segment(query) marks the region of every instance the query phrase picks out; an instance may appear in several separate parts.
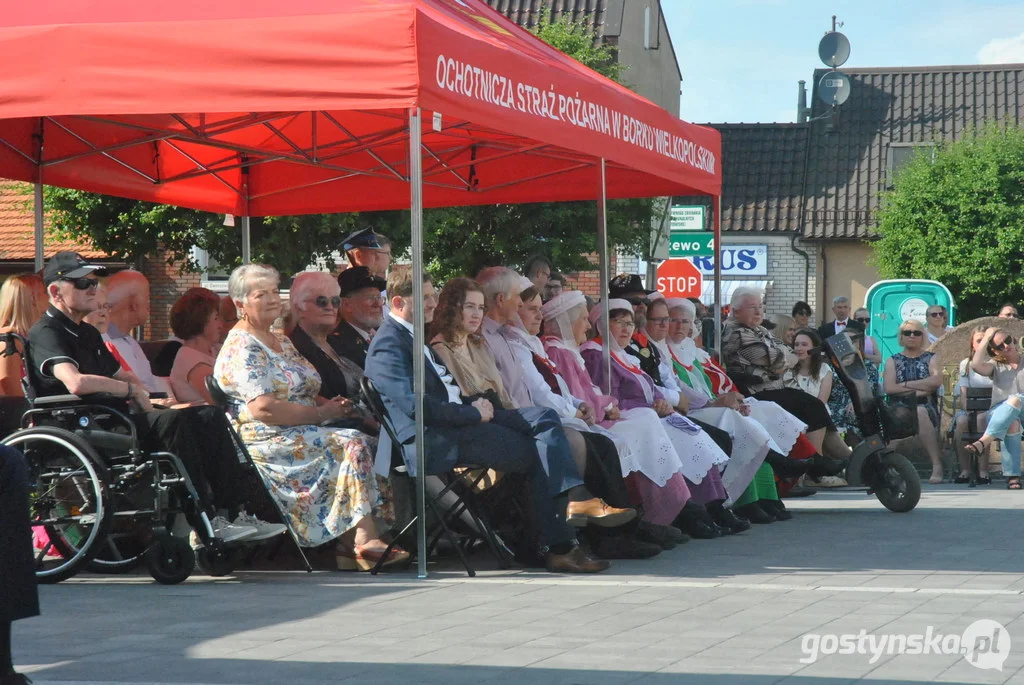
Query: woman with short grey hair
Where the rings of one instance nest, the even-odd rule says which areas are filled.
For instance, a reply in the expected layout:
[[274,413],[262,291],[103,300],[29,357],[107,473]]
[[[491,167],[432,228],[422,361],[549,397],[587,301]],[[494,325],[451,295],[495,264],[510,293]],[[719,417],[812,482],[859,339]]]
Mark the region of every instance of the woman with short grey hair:
[[[270,330],[281,311],[278,271],[266,265],[247,265],[235,269],[229,280],[229,292],[240,313],[240,320],[227,337],[217,359],[214,374],[229,399],[229,412],[271,496],[281,504],[284,513],[303,546],[316,547],[336,540],[335,557],[339,570],[368,570],[380,560],[387,546],[379,537],[379,520],[394,520],[389,487],[374,472],[375,445],[368,435],[351,428],[335,428],[334,423],[357,415],[353,402],[344,397],[320,398],[321,376],[286,337]],[[395,546],[384,565],[406,562],[410,554]]]

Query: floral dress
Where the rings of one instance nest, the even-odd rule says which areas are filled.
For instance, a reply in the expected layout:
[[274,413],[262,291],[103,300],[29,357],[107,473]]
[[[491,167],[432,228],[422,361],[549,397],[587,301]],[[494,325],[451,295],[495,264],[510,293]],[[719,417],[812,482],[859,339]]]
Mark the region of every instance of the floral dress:
[[287,337],[276,335],[283,352],[275,352],[249,333],[236,328],[230,332],[216,360],[214,374],[230,401],[229,413],[270,494],[280,505],[303,546],[312,547],[324,544],[350,530],[365,516],[375,516],[391,522],[394,518],[393,504],[387,484],[374,473],[375,440],[360,431],[311,425],[291,426],[268,425],[251,416],[248,402],[263,395],[273,395],[276,399],[315,407],[321,380],[314,367],[300,355]]
[[[892,356],[895,369],[896,383],[900,384],[905,382],[923,379],[930,376],[929,362],[935,353],[925,352],[917,357],[908,357],[901,353],[896,354]],[[939,426],[936,394],[931,394],[925,405],[928,416],[934,426]]]

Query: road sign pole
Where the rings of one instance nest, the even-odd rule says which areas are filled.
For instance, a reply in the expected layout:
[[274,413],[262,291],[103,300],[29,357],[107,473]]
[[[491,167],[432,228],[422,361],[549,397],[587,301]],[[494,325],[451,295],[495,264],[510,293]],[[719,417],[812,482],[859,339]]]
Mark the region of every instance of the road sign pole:
[[715,199],[714,218],[714,242],[716,249],[712,257],[714,266],[714,290],[715,308],[714,317],[715,325],[714,338],[715,352],[721,360],[722,307],[723,303],[721,302],[722,292],[721,267],[721,252],[720,248],[721,242],[721,196],[717,195]]

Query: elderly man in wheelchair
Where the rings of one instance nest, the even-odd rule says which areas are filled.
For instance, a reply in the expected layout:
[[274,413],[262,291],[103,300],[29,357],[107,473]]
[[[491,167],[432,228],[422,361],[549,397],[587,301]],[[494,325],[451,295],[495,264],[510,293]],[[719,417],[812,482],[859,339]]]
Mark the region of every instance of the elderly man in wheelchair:
[[[189,542],[170,534],[176,509],[183,513],[198,540],[192,542],[219,556],[225,543],[270,536],[260,528],[271,527],[275,536],[286,528],[256,521],[244,513],[238,494],[239,459],[226,427],[224,431],[205,431],[183,411],[153,408],[149,393],[132,373],[125,371],[104,345],[99,331],[82,320],[97,307],[98,268],[71,252],[58,252],[47,264],[43,275],[50,306],[29,333],[25,351],[26,391],[31,406],[22,419],[23,428],[2,441],[25,452],[36,480],[33,506],[48,540],[36,560],[39,580],[55,582],[70,576],[94,558],[110,560],[112,569],[125,560],[122,549],[114,543],[115,533],[138,527],[124,524],[124,519],[146,519],[142,548],[154,578],[163,582],[181,582],[194,566]],[[48,576],[42,561],[46,555],[62,559]],[[241,512],[233,522],[216,512]],[[113,552],[104,556],[100,547],[108,544]]]

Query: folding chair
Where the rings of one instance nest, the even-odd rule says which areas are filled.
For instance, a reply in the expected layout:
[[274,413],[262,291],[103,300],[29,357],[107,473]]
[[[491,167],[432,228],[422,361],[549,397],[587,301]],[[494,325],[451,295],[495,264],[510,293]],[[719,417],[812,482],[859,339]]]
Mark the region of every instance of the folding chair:
[[[978,415],[991,409],[992,393],[992,388],[982,388],[966,387],[962,389],[964,393],[968,424],[967,429],[961,436],[961,442],[965,445],[977,441],[982,437],[983,433],[978,430]],[[977,475],[979,471],[978,456],[972,453],[969,478],[969,487],[977,487]]]
[[[450,482],[438,491],[426,493],[426,506],[436,518],[427,531],[428,553],[435,548],[440,539],[444,538],[456,551],[469,577],[474,577],[476,573],[469,563],[464,548],[459,543],[449,524],[464,514],[468,514],[477,535],[483,539],[497,559],[502,570],[509,568],[512,555],[508,548],[491,527],[479,515],[473,501],[475,487],[488,475],[481,468],[475,476],[452,474]],[[392,474],[413,480],[409,474],[402,454],[401,445],[379,393],[372,380],[365,376],[360,381],[362,393],[369,409],[391,439],[392,447]],[[393,547],[401,537],[417,523],[418,515],[414,515],[396,535],[379,562],[370,572],[374,575],[379,572]],[[473,467],[469,467],[467,473],[473,473]]]
[[[289,519],[276,499],[268,494],[262,479],[243,442],[232,424],[228,420],[227,425],[239,461],[253,478],[260,483],[267,498],[273,505],[282,523],[284,523],[301,559],[307,573],[311,573],[313,569],[301,545],[298,537],[289,523]],[[228,412],[229,399],[214,376],[210,375],[206,378],[205,385],[216,406],[226,413]]]

